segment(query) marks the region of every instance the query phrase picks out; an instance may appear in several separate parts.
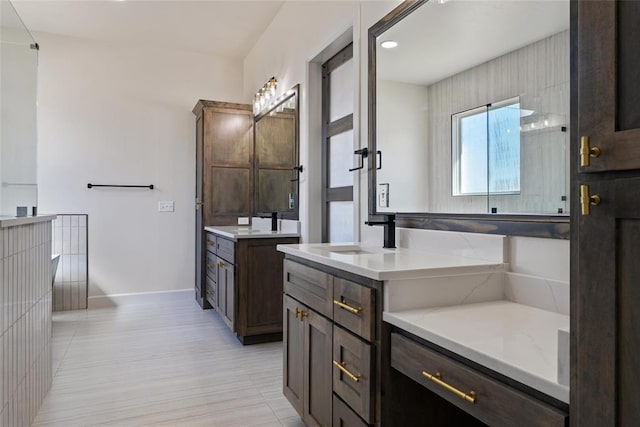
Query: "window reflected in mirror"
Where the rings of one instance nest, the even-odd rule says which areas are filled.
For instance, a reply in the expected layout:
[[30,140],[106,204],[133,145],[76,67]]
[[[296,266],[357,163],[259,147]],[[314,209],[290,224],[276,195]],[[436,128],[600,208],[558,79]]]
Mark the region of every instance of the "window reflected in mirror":
[[[376,109],[375,148],[382,151],[382,168],[376,171],[376,212],[482,213],[552,215],[566,215],[569,211],[568,152],[569,128],[569,1],[552,1],[452,0],[444,3],[431,1],[425,3],[376,38]],[[380,190],[385,190],[384,202],[388,207],[381,205]]]

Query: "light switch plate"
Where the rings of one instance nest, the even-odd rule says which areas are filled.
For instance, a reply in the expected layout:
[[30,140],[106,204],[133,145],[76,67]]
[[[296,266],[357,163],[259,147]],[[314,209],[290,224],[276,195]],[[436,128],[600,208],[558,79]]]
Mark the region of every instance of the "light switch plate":
[[175,204],[174,206],[174,201],[159,201],[158,204],[158,212],[174,212]]
[[378,206],[381,207],[389,207],[389,185],[388,183],[384,183],[382,184],[378,184]]

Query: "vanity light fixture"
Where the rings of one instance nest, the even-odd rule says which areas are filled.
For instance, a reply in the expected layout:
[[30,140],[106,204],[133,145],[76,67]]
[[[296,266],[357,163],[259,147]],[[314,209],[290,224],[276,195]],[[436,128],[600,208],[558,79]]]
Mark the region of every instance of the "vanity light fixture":
[[275,77],[271,77],[255,95],[254,98],[254,102],[253,106],[254,114],[257,115],[268,107],[274,105],[276,100],[277,83],[277,79]]
[[381,47],[386,49],[390,49],[394,48],[398,46],[398,43],[392,40],[386,40],[388,41],[384,41],[381,43]]

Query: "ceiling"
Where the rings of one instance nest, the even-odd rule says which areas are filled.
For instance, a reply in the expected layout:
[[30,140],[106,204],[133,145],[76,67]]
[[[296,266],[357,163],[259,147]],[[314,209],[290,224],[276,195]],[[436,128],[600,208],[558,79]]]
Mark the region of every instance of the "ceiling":
[[159,47],[192,51],[231,57],[244,58],[274,18],[284,1],[227,1],[205,0],[196,1],[180,0],[65,0],[11,0],[29,30],[33,32],[44,32],[62,35],[110,42],[133,43],[146,47]]
[[[442,3],[430,1],[388,30],[378,38],[377,57],[377,75],[379,79],[418,84],[426,86],[557,33],[569,29],[569,0],[449,0]],[[395,49],[380,49],[380,43],[387,40],[399,42]]]

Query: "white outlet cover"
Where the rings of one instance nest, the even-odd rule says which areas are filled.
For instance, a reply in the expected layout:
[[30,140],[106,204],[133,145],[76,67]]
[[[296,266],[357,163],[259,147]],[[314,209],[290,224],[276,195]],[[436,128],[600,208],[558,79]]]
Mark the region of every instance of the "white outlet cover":
[[238,217],[238,225],[249,225],[249,218],[247,217]]
[[158,204],[158,212],[174,212],[175,208],[174,201],[159,201]]

